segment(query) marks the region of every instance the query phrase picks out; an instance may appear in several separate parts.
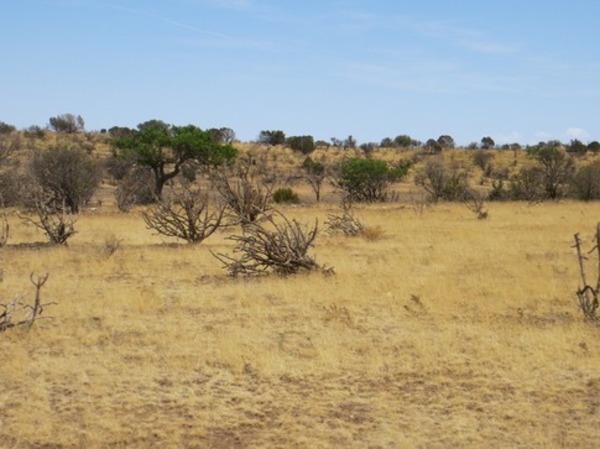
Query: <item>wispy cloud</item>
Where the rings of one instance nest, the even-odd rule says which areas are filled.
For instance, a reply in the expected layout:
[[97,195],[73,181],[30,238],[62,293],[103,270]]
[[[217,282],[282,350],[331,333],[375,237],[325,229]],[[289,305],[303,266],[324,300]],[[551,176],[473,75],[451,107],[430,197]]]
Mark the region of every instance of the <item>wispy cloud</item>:
[[481,31],[465,27],[459,27],[440,21],[412,21],[411,25],[415,31],[423,36],[443,41],[448,44],[466,49],[475,52],[485,54],[512,54],[518,52],[522,46],[518,44],[502,42],[492,38],[485,33]]
[[235,10],[245,10],[250,9],[253,5],[252,0],[187,0],[196,4],[201,4],[213,6],[219,8]]
[[[225,48],[254,49],[273,52],[278,50],[278,46],[270,42],[234,36],[214,31],[167,17],[161,16],[148,11],[125,7],[113,4],[106,4],[103,6],[119,11],[135,15],[146,17],[151,20],[163,23],[172,27],[191,31],[198,35],[198,37],[181,38],[176,38],[176,41],[186,45],[195,46]],[[250,0],[209,0],[212,2],[234,4],[234,3],[249,4]]]
[[495,92],[512,93],[521,91],[522,78],[499,74],[492,74],[470,70],[458,63],[447,61],[422,58],[411,61],[404,60],[402,64],[376,63],[351,63],[345,68],[344,72],[354,79],[362,83],[384,87],[396,90],[432,94],[466,94],[476,92]]

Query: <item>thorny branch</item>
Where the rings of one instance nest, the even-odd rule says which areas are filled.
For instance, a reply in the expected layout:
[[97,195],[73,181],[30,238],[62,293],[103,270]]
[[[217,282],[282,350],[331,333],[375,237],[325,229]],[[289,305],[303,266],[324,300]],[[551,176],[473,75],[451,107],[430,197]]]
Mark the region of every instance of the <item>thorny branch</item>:
[[44,311],[45,306],[58,304],[56,302],[42,303],[41,298],[41,289],[47,281],[49,277],[48,273],[42,276],[37,276],[31,273],[30,280],[35,288],[35,295],[33,305],[25,303],[18,297],[14,298],[10,303],[0,303],[0,332],[19,326],[26,326],[29,330],[37,319],[50,318],[52,317],[40,317]]

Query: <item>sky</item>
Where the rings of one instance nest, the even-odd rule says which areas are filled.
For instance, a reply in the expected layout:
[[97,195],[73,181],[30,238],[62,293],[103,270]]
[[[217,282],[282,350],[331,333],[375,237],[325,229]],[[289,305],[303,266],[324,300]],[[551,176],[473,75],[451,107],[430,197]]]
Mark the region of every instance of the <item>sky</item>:
[[0,17],[0,120],[23,129],[32,125],[46,126],[50,117],[68,112],[83,117],[88,131],[120,126],[134,127],[147,120],[158,119],[177,125],[193,124],[203,128],[233,128],[239,140],[254,141],[262,130],[282,130],[288,135],[313,135],[318,141],[353,136],[360,144],[405,134],[422,141],[450,134],[460,146],[491,136],[497,144],[518,142],[524,144],[550,140],[600,140],[600,1],[594,0],[144,0],[1,0]]

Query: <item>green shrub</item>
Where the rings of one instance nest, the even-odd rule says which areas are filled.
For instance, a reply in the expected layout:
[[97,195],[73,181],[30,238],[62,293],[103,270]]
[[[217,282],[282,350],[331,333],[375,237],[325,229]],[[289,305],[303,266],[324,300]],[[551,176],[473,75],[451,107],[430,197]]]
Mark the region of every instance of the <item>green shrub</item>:
[[276,190],[273,194],[273,198],[274,202],[279,204],[282,203],[297,204],[300,202],[299,199],[298,194],[294,192],[291,188],[285,187],[287,188],[280,188]]
[[346,160],[341,164],[337,184],[344,191],[351,201],[370,202],[384,201],[388,200],[390,195],[388,190],[391,183],[400,179],[406,174],[408,170],[406,166],[390,167],[387,162],[380,160],[369,158],[351,158]]
[[314,138],[311,136],[293,136],[287,138],[286,143],[292,150],[300,152],[303,154],[308,154],[312,152],[315,148]]

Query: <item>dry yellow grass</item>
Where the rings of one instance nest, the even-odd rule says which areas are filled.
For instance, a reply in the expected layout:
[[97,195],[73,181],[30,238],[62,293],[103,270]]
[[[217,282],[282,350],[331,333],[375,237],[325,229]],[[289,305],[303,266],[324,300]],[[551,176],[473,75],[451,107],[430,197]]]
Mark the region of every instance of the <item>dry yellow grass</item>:
[[[582,321],[574,294],[579,278],[572,243],[573,234],[580,231],[589,245],[600,211],[600,204],[565,203],[555,205],[489,204],[490,219],[482,221],[463,206],[440,204],[419,214],[409,206],[394,204],[356,207],[355,215],[377,232],[377,239],[320,235],[314,250],[319,262],[335,266],[335,276],[315,274],[286,278],[229,279],[208,250],[227,251],[233,249],[225,233],[218,233],[199,246],[172,244],[146,230],[138,213],[120,214],[102,210],[83,216],[76,225],[79,231],[67,248],[29,248],[18,244],[44,238],[11,217],[13,236],[0,255],[4,276],[0,296],[5,299],[24,291],[31,297],[30,271],[51,273],[41,296],[59,303],[46,311],[55,318],[36,323],[30,331],[12,329],[0,335],[0,448],[259,448],[296,448],[597,447],[600,424],[600,329]],[[323,223],[334,205],[288,208],[290,216]],[[120,248],[109,258],[103,246],[120,238]]]

